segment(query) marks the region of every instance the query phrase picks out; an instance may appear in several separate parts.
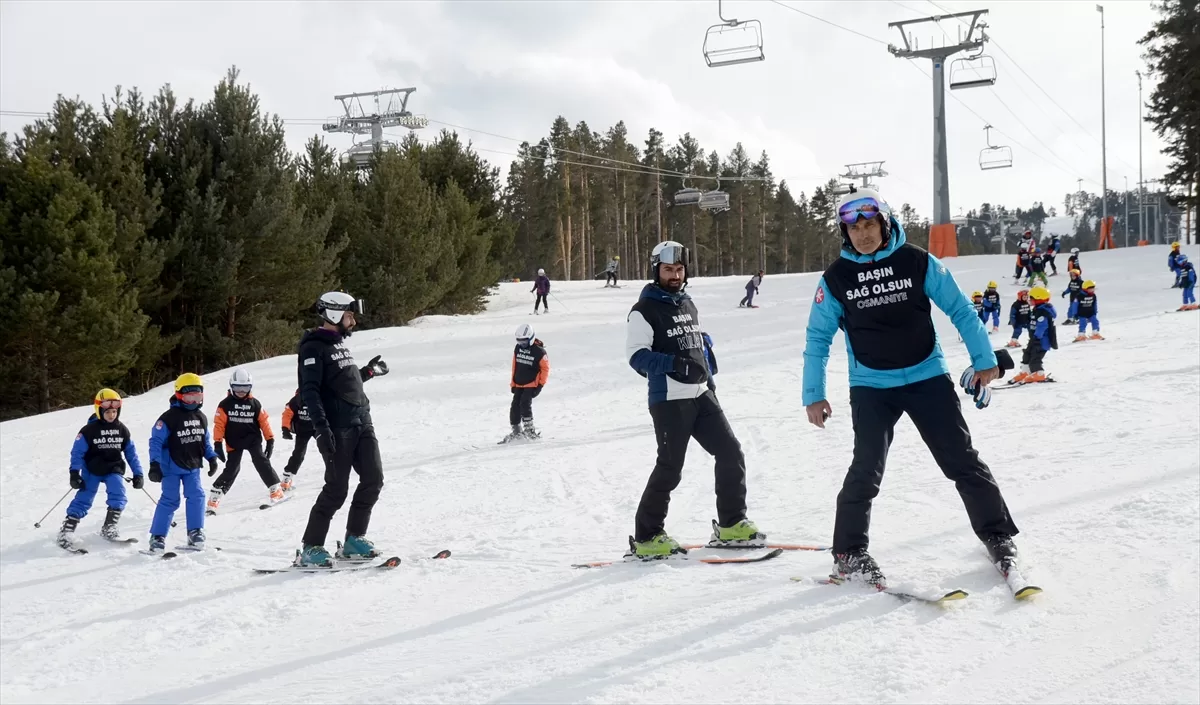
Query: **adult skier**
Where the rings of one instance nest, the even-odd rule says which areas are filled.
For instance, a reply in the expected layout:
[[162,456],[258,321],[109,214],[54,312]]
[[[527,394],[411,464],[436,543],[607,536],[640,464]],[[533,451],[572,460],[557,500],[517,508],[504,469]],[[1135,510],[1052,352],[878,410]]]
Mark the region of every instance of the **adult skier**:
[[225,464],[223,470],[210,489],[207,504],[207,512],[215,513],[223,496],[230,491],[239,474],[243,454],[248,452],[260,478],[268,490],[269,502],[273,504],[284,500],[285,495],[278,475],[270,462],[275,441],[267,412],[252,393],[253,381],[249,371],[239,368],[234,370],[229,381],[229,393],[218,405],[214,418],[213,443],[217,457]]
[[627,317],[626,356],[631,367],[648,380],[649,408],[657,442],[657,459],[637,509],[634,535],[630,537],[631,554],[640,558],[662,558],[677,553],[687,553],[664,529],[671,493],[679,484],[689,441],[693,437],[715,460],[715,486],[718,519],[714,521],[713,545],[754,546],[763,544],[766,538],[746,516],[745,462],[742,450],[713,391],[712,376],[715,370],[715,358],[700,324],[696,306],[685,290],[688,278],[689,250],[677,241],[663,241],[654,247],[650,261],[650,283],[645,285]]
[[550,362],[542,341],[537,338],[533,328],[527,324],[520,324],[515,331],[516,344],[513,353],[510,385],[512,396],[509,413],[511,433],[500,442],[507,443],[522,437],[532,440],[540,437],[533,423],[532,402],[539,394],[548,380],[550,369]]
[[826,397],[825,372],[833,336],[840,329],[844,331],[850,372],[850,403],[854,434],[853,458],[838,497],[832,551],[838,576],[882,586],[886,578],[867,550],[871,503],[878,494],[897,420],[907,412],[945,476],[955,483],[976,535],[984,543],[993,562],[1005,575],[1017,556],[1012,538],[1018,532],[995,480],[973,445],[930,314],[934,304],[950,317],[970,352],[972,364],[959,380],[981,409],[991,400],[988,385],[1013,366],[1006,351],[992,352],[982,321],[945,266],[926,251],[907,243],[904,229],[874,189],[854,188],[838,202],[837,213],[842,244],[840,256],[819,279],[807,326],[802,399],[810,423],[822,429],[834,410]]
[[313,436],[313,429],[311,420],[306,409],[300,399],[300,393],[298,388],[294,395],[287,403],[283,412],[281,422],[283,439],[295,441],[292,453],[285,465],[280,485],[285,492],[290,491],[293,487],[294,478],[306,456],[308,444]]
[[365,367],[357,368],[352,354],[344,342],[351,334],[364,310],[364,302],[344,292],[326,292],[313,307],[322,324],[303,333],[297,354],[300,395],[312,421],[317,448],[325,463],[324,485],[310,512],[297,565],[333,567],[333,558],[324,546],[331,520],[347,499],[351,469],[358,473],[360,479],[349,509],[344,544],[338,557],[353,560],[365,560],[379,556],[373,544],[366,536],[372,511],[384,484],[381,456],[370,412],[370,404],[364,390],[364,382],[390,371],[378,354]]
[[752,302],[755,295],[759,293],[759,289],[764,275],[764,270],[760,269],[748,282],[745,287],[746,294],[740,302],[739,307],[757,308]]
[[1082,268],[1080,261],[1080,250],[1077,246],[1071,249],[1071,254],[1068,259],[1068,270],[1078,270],[1081,274]]
[[122,402],[121,396],[113,389],[103,388],[94,396],[93,413],[78,433],[72,446],[69,469],[70,486],[78,491],[66,511],[66,516],[57,537],[57,544],[64,549],[83,552],[74,542],[73,535],[78,523],[89,511],[101,484],[106,485],[107,513],[100,531],[101,536],[111,541],[119,541],[118,522],[127,502],[124,481],[126,461],[132,471],[134,489],[143,488],[144,475],[130,431],[119,419]]
[[1017,297],[1010,307],[1009,324],[1013,329],[1012,338],[1005,346],[1014,348],[1020,347],[1019,339],[1022,332],[1028,330],[1031,319],[1032,307],[1028,300],[1029,290],[1023,289],[1017,292]]
[[186,505],[187,545],[193,549],[203,550],[206,538],[204,533],[205,495],[200,476],[203,461],[207,460],[211,476],[217,469],[217,456],[213,448],[207,418],[201,410],[204,399],[204,382],[196,373],[184,373],[176,379],[169,409],[160,416],[153,427],[149,443],[149,481],[162,483],[162,489],[151,524],[148,551],[157,552],[165,551],[165,539],[175,512],[179,507],[181,486]]
[[550,281],[546,275],[544,269],[539,267],[534,285],[530,293],[536,293],[534,312],[537,316],[540,304],[544,309],[548,314],[548,304],[547,297],[550,291]]
[[1052,272],[1050,276],[1057,276],[1057,269],[1055,261],[1057,256],[1061,251],[1061,238],[1057,235],[1053,235],[1045,253],[1045,260],[1047,265],[1052,268]]
[[609,261],[605,270],[606,282],[605,287],[618,287],[618,273],[620,262],[620,255],[614,255]]

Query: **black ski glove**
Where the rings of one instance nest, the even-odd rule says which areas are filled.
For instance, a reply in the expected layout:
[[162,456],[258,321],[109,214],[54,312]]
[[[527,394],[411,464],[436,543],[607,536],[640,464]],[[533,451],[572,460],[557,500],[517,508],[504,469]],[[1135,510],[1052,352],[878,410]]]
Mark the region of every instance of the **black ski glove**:
[[84,485],[81,475],[81,471],[72,469],[70,471],[70,486],[74,489],[81,489]]
[[148,479],[153,483],[161,483],[163,476],[161,467],[158,461],[152,461],[149,466]]
[[140,474],[136,474],[132,476],[132,485],[134,489],[142,489],[144,486],[144,475]]
[[330,428],[326,427],[315,430],[315,436],[314,436],[318,450],[327,463],[332,463],[336,450],[336,442]]
[[209,467],[208,476],[211,477],[218,471],[217,461],[214,457],[208,460]]
[[673,362],[673,367],[670,376],[681,383],[690,384],[698,384],[707,381],[707,374],[702,365],[688,358],[684,357],[676,356]]
[[285,440],[293,440],[294,436],[290,428],[286,426],[282,428],[282,435]]
[[270,459],[272,455],[274,447],[274,438],[266,440],[265,453],[266,458]]
[[389,371],[387,364],[381,360],[381,355],[376,355],[365,367],[360,370],[361,378],[365,381],[374,377],[386,375]]
[[223,441],[216,441],[213,445],[217,458],[223,463],[227,462],[224,444]]

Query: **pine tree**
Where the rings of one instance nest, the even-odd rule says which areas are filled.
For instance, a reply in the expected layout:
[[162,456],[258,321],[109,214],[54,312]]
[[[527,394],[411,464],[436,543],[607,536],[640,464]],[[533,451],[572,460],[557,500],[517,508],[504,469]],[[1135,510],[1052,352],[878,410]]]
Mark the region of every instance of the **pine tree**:
[[1163,178],[1166,184],[1191,194],[1174,200],[1190,207],[1200,204],[1200,69],[1200,3],[1195,0],[1163,0],[1155,5],[1161,16],[1151,29],[1138,43],[1147,48],[1144,55],[1150,72],[1159,80],[1150,96],[1147,118],[1154,124],[1156,133],[1166,141],[1165,153],[1171,157],[1170,166]]

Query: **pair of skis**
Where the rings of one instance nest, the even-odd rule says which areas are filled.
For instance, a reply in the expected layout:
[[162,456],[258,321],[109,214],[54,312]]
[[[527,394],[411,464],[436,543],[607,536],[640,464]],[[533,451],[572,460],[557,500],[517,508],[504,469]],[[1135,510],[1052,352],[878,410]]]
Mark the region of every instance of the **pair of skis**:
[[[254,572],[260,574],[268,574],[292,572],[309,573],[331,573],[370,569],[388,570],[401,566],[402,558],[398,556],[390,556],[378,563],[378,557],[359,560],[335,559],[333,566],[298,565],[294,563],[290,566],[278,568],[255,568]],[[448,558],[452,555],[450,549],[443,549],[432,556],[427,560],[440,560]],[[296,555],[298,560],[300,553],[298,549]]]
[[[87,548],[70,543],[60,543],[55,544],[64,550],[70,553],[81,555],[87,554],[89,552]],[[138,538],[110,538],[101,536],[107,541],[118,544],[133,544],[138,542]]]
[[767,549],[767,553],[754,556],[726,558],[722,557],[705,557],[693,556],[687,553],[680,553],[643,558],[634,555],[632,537],[630,537],[630,551],[620,560],[595,561],[583,563],[571,564],[575,568],[598,568],[627,563],[693,562],[719,565],[755,563],[770,560],[779,556],[785,551],[801,550],[814,551],[828,551],[829,547],[804,544],[753,543],[713,542],[706,544],[686,544],[680,546],[686,551],[708,548],[712,549],[741,550]]

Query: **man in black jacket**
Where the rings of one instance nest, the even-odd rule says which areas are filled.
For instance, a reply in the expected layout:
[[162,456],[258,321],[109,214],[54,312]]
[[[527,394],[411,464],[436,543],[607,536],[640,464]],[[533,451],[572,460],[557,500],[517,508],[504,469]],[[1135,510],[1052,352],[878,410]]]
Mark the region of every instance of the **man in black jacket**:
[[718,520],[713,522],[713,546],[755,546],[765,544],[765,537],[746,516],[745,462],[741,448],[714,393],[715,358],[707,335],[702,332],[694,302],[685,291],[689,250],[675,241],[665,241],[653,248],[649,282],[628,315],[626,352],[630,366],[648,380],[650,412],[658,445],[656,464],[643,493],[636,515],[635,535],[630,538],[631,553],[642,559],[662,558],[686,551],[663,530],[671,493],[679,484],[688,444],[693,436],[704,449],[714,456]]
[[356,325],[356,316],[363,314],[363,302],[343,292],[327,292],[316,302],[315,310],[322,320],[322,326],[305,332],[298,347],[298,373],[300,396],[309,413],[317,446],[326,466],[324,485],[312,508],[303,539],[304,546],[296,564],[308,566],[333,566],[333,559],[323,545],[333,516],[346,501],[351,467],[359,474],[359,483],[352,500],[347,522],[346,538],[339,558],[368,559],[379,555],[372,543],[365,538],[372,510],[383,486],[382,462],[363,385],[367,379],[388,373],[387,365],[376,355],[366,367],[359,369],[344,342]]

